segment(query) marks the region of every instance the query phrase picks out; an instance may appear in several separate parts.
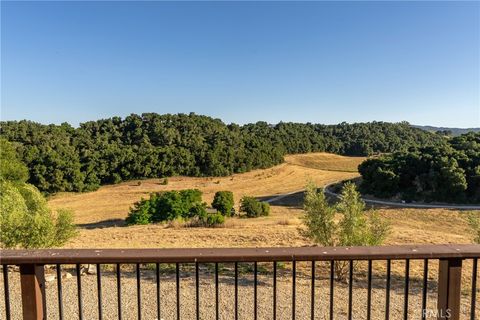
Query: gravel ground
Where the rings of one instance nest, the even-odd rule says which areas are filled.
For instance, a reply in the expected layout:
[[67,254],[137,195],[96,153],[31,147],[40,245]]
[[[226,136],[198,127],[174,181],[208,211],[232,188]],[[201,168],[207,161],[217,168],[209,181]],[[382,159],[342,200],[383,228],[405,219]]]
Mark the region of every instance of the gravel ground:
[[[126,265],[122,270],[122,319],[137,319],[137,284],[134,269]],[[250,271],[251,265],[240,266],[238,294],[239,298],[239,319],[253,319],[254,306],[253,293],[253,277]],[[215,299],[214,276],[210,269],[202,265],[200,275],[200,319],[215,319]],[[162,319],[176,319],[176,284],[174,270],[168,268],[161,271],[161,311]],[[156,289],[155,272],[145,267],[141,272],[141,306],[142,319],[156,319]],[[273,319],[272,307],[273,303],[272,294],[273,290],[272,275],[268,269],[259,265],[258,286],[258,319]],[[290,270],[279,269],[277,280],[277,319],[292,319],[292,283]],[[311,281],[308,268],[299,266],[296,284],[296,319],[310,319]],[[195,278],[190,265],[181,268],[181,319],[195,319]],[[118,319],[116,281],[115,272],[111,269],[102,271],[102,301],[103,319]],[[220,319],[234,319],[234,286],[232,268],[228,265],[220,272],[220,307]],[[329,284],[328,273],[319,266],[317,270],[315,285],[315,319],[328,319],[329,311]],[[82,295],[84,319],[98,319],[97,275],[82,275]],[[77,285],[74,270],[65,265],[64,270],[71,273],[74,277],[62,279],[63,293],[63,302],[65,319],[78,319]],[[366,279],[362,273],[354,278],[353,305],[353,319],[366,319],[367,301]],[[372,319],[385,319],[385,278],[374,276],[372,284]],[[392,276],[390,319],[399,319],[403,317],[404,294],[403,279]],[[334,292],[334,319],[346,319],[348,307],[348,284],[336,281]],[[21,319],[21,307],[19,273],[15,271],[9,272],[12,319]],[[421,280],[413,278],[410,283],[409,298],[409,319],[420,319],[421,299]],[[46,282],[48,319],[58,319],[57,280]],[[462,319],[468,319],[470,300],[469,288],[464,288],[462,298]],[[430,281],[427,309],[435,310],[436,290],[434,281]],[[0,319],[4,317],[5,305],[2,297],[0,304]],[[54,270],[47,270],[47,278],[51,278],[55,274]],[[0,294],[3,298],[3,283],[0,284]],[[426,319],[437,319],[433,314]],[[477,302],[477,310],[480,306],[480,302]]]

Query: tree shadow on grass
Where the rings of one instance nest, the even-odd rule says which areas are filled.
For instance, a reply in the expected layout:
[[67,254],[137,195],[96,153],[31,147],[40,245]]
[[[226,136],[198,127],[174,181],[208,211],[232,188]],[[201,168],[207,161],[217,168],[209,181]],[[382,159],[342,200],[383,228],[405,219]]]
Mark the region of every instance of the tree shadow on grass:
[[[305,192],[301,191],[286,196],[277,200],[276,200],[269,202],[271,206],[282,206],[296,208],[302,208],[303,206],[304,193]],[[256,197],[257,200],[262,201],[266,201],[270,199],[274,199],[282,195],[272,195],[270,196]]]
[[91,230],[90,229],[98,229],[113,227],[121,227],[125,226],[125,220],[123,219],[107,219],[109,220],[105,220],[93,223],[82,224],[78,224],[76,225],[80,228]]

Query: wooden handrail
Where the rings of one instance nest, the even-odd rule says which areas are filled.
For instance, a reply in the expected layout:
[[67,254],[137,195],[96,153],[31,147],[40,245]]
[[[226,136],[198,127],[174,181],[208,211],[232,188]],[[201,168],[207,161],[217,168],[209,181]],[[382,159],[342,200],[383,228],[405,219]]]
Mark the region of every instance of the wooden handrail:
[[412,245],[390,246],[350,247],[285,247],[263,248],[193,248],[171,249],[54,249],[32,250],[0,250],[0,264],[53,264],[98,263],[172,263],[177,262],[181,263],[198,262],[247,262],[300,261],[359,260],[418,259],[480,258],[480,245],[474,244],[446,244],[444,245]]

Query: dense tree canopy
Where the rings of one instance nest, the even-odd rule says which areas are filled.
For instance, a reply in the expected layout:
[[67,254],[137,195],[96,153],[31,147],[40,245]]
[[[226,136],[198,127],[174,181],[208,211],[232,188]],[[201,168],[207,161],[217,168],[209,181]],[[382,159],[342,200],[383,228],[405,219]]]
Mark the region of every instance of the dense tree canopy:
[[412,149],[408,152],[399,152],[378,158],[369,159],[358,167],[363,179],[361,187],[363,192],[380,197],[398,197],[405,200],[440,201],[445,202],[471,202],[480,203],[480,133],[472,133],[474,132],[449,139],[447,144],[430,147]]
[[273,125],[262,122],[240,126],[235,124],[226,125],[221,120],[194,114],[160,115],[152,113],[139,115],[132,114],[124,119],[117,117],[83,123],[76,129],[69,125],[44,125],[28,121],[13,121],[1,122],[1,135],[11,142],[15,142],[23,161],[28,167],[30,182],[46,193],[54,193],[60,191],[83,191],[94,190],[103,184],[115,183],[131,179],[180,175],[199,176],[222,176],[271,166],[281,163],[285,154],[302,153],[320,151],[359,156],[408,150],[410,147],[439,145],[444,143],[443,137],[414,128],[405,122],[395,124],[379,122],[331,125],[284,123]]

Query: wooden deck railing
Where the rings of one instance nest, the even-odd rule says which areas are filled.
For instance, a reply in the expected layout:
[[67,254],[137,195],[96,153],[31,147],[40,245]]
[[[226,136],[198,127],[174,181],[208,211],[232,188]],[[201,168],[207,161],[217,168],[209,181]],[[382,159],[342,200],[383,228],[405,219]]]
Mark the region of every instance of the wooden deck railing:
[[[195,287],[195,315],[198,320],[201,314],[201,287],[199,279],[201,271],[198,267],[204,264],[213,264],[215,307],[212,318],[219,319],[222,311],[219,307],[219,264],[232,263],[234,270],[233,280],[234,292],[234,309],[232,318],[239,319],[238,302],[239,263],[248,263],[252,264],[253,313],[249,319],[258,319],[258,297],[258,263],[270,263],[272,268],[271,318],[277,319],[277,311],[279,307],[277,299],[277,267],[279,262],[291,262],[291,298],[290,302],[291,318],[295,319],[297,312],[296,284],[297,280],[297,263],[309,261],[311,294],[308,302],[310,306],[310,318],[334,318],[335,264],[344,262],[347,266],[348,296],[348,305],[346,313],[348,319],[356,318],[352,306],[353,300],[353,286],[354,262],[367,260],[366,279],[367,296],[366,311],[366,319],[372,318],[372,261],[385,261],[385,292],[383,318],[390,319],[391,266],[393,261],[400,260],[404,262],[403,277],[404,285],[403,318],[407,320],[409,313],[410,260],[420,260],[423,264],[423,275],[421,299],[421,319],[429,319],[433,315],[426,312],[429,265],[430,260],[438,260],[437,291],[435,316],[439,319],[460,319],[462,287],[462,262],[468,259],[471,266],[471,275],[469,269],[469,306],[468,317],[472,320],[476,318],[477,282],[477,262],[480,255],[480,245],[423,245],[416,246],[343,247],[330,248],[322,247],[278,248],[160,249],[94,249],[18,250],[0,250],[0,263],[3,269],[3,283],[5,319],[13,319],[11,303],[19,304],[21,301],[13,301],[10,295],[9,278],[9,266],[19,266],[21,289],[22,315],[16,318],[31,319],[46,319],[45,265],[53,265],[56,270],[58,309],[56,313],[59,319],[71,319],[71,316],[65,315],[61,273],[62,265],[75,265],[77,282],[77,301],[67,301],[78,304],[78,319],[84,319],[81,273],[81,264],[96,264],[98,319],[109,318],[103,312],[102,272],[101,265],[106,264],[116,265],[116,276],[117,292],[107,292],[116,295],[118,313],[113,317],[121,319],[125,311],[122,307],[121,285],[121,264],[134,264],[136,273],[137,294],[135,298],[137,306],[137,318],[142,318],[142,312],[141,277],[142,264],[152,264],[156,273],[156,294],[150,295],[156,299],[156,317],[162,320],[159,270],[162,264],[175,264],[175,291],[172,295],[176,303],[176,314],[173,316],[180,320],[182,304],[180,292],[180,266],[184,264],[194,264],[193,272]],[[329,299],[316,299],[317,280],[315,268],[319,261],[325,261],[329,267]],[[319,313],[316,306],[324,301],[329,301],[324,315]]]

